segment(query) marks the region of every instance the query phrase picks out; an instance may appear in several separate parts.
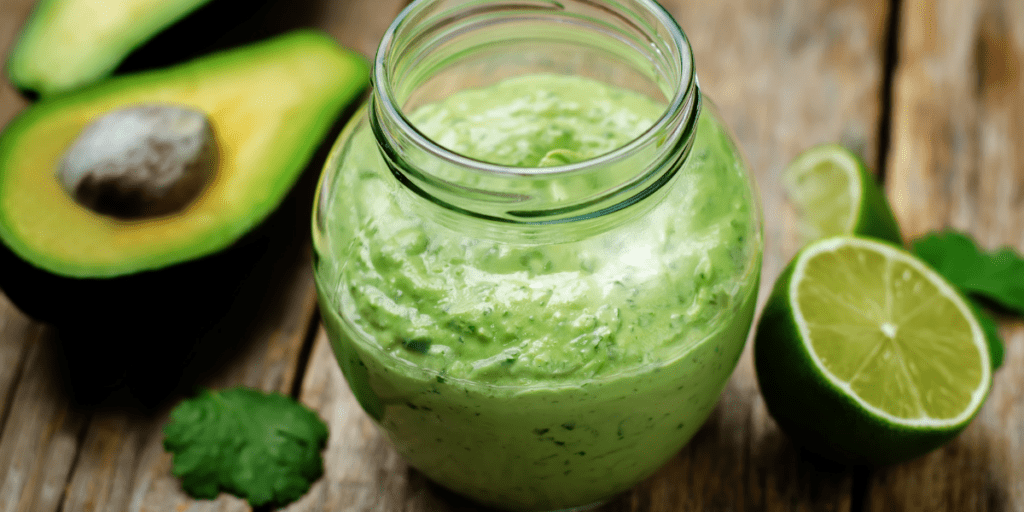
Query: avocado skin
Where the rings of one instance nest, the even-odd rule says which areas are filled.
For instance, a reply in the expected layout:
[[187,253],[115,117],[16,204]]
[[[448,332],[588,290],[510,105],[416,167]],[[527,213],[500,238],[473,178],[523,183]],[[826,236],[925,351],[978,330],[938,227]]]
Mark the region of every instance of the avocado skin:
[[205,257],[161,269],[111,278],[73,278],[60,276],[41,269],[16,255],[6,244],[0,244],[0,287],[14,305],[29,317],[61,328],[86,329],[107,324],[108,330],[115,328],[129,330],[154,328],[167,322],[180,322],[201,327],[209,324],[222,314],[230,304],[234,291],[266,244],[262,231],[256,228],[228,249]]
[[206,336],[232,308],[254,265],[266,254],[276,213],[226,251],[163,269],[108,279],[81,279],[61,277],[39,269],[16,255],[5,245],[0,244],[0,287],[14,305],[28,316],[55,328],[54,342],[66,395],[75,404],[86,406],[105,400],[119,389],[126,389],[134,399],[147,406],[155,406],[181,385],[184,369],[202,344],[219,338]]
[[113,72],[113,76],[172,66],[203,55],[257,42],[261,40],[291,31],[308,27],[308,21],[315,6],[313,3],[282,0],[208,0],[205,4],[155,34],[149,39],[132,50],[121,62]]

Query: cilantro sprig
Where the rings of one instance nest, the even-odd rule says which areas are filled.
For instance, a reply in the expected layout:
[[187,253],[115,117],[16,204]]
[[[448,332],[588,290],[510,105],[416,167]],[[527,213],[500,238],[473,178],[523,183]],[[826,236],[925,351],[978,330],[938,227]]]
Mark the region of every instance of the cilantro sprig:
[[966,234],[951,230],[929,233],[913,243],[913,251],[935,268],[953,284],[967,294],[990,301],[1018,315],[1024,316],[1024,258],[1010,247],[1006,247],[990,252],[981,251],[973,240]]
[[982,303],[994,304],[1008,312],[1024,316],[1024,258],[1009,246],[990,252],[981,250],[969,235],[953,230],[945,230],[927,234],[911,244],[913,252],[928,263],[968,297],[976,316],[985,332],[993,358],[993,367],[999,367],[1003,358],[1003,344],[994,318],[982,308]]
[[184,490],[196,499],[214,499],[222,490],[247,500],[254,507],[281,507],[296,500],[308,491],[312,483],[323,475],[323,463],[320,453],[326,445],[328,434],[327,426],[315,413],[289,397],[275,393],[267,394],[251,389],[238,387],[221,391],[204,390],[196,397],[182,402],[171,412],[171,421],[165,427],[164,448],[173,454],[172,473],[180,479]]

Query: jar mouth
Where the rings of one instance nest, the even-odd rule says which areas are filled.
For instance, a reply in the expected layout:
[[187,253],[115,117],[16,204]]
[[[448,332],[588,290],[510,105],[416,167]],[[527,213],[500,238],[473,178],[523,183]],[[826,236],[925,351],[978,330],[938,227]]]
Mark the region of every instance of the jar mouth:
[[[700,106],[699,92],[691,47],[684,33],[672,16],[659,4],[652,0],[630,0],[648,16],[647,23],[654,22],[657,29],[667,35],[667,40],[655,40],[649,32],[645,42],[654,53],[667,61],[654,64],[661,71],[675,76],[662,77],[672,87],[664,111],[651,126],[636,138],[601,155],[578,162],[541,167],[523,167],[499,164],[476,159],[458,153],[436,142],[420,131],[407,115],[397,91],[397,81],[404,79],[396,73],[396,53],[401,50],[396,44],[426,8],[437,0],[416,0],[403,9],[385,33],[375,56],[371,78],[374,92],[372,100],[376,108],[393,123],[389,128],[401,134],[403,144],[410,145],[434,158],[475,173],[523,179],[546,177],[584,172],[593,168],[628,159],[640,151],[654,136],[672,131],[672,126],[679,123],[678,113],[682,112],[689,118],[682,123],[694,129]],[[478,15],[494,11],[528,10],[557,12],[564,9],[564,4],[574,1],[615,14],[639,33],[645,33],[645,28],[616,12],[624,7],[615,1],[591,0],[518,0],[512,1],[470,0],[465,2],[469,14]],[[659,48],[659,43],[668,44],[669,52]],[[450,22],[454,16],[446,16],[439,21]],[[426,38],[422,33],[413,37]],[[473,29],[462,27],[455,31]]]

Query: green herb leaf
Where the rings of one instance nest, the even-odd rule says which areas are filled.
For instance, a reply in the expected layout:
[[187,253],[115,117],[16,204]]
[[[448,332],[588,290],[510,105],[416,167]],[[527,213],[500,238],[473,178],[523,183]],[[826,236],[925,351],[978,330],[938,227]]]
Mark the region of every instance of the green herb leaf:
[[913,252],[931,265],[954,285],[967,294],[990,301],[1020,315],[1024,315],[1024,259],[1012,249],[1007,247],[991,252],[981,252],[970,237],[962,233],[954,231],[944,231],[926,235],[913,243]]
[[289,397],[239,387],[218,392],[204,389],[197,397],[182,402],[171,413],[171,421],[165,427],[164,448],[173,454],[172,474],[181,479],[183,490],[196,499],[214,499],[222,490],[247,500],[254,507],[266,505],[280,507],[296,500],[308,491],[312,483],[323,475],[323,463],[320,453],[326,444],[328,433],[327,426],[315,413]]

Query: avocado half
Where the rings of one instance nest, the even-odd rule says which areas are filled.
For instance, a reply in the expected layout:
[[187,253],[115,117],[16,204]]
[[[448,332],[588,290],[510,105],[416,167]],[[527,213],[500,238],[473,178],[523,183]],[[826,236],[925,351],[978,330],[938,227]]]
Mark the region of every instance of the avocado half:
[[[368,84],[368,66],[364,59],[317,31],[298,31],[256,44],[204,57],[175,67],[113,78],[74,92],[42,100],[19,114],[0,135],[0,286],[22,311],[36,319],[60,325],[144,318],[184,302],[199,310],[216,302],[210,288],[228,275],[245,275],[247,263],[231,250],[259,236],[250,235],[281,203],[342,111]],[[78,204],[60,185],[55,173],[66,150],[92,119],[112,110],[151,103],[180,105],[206,113],[219,141],[217,167],[205,189],[182,210],[162,216],[128,220],[100,214]]]
[[212,0],[40,0],[27,21],[8,59],[7,70],[11,82],[21,90],[44,97],[72,90],[93,82],[110,74],[128,54],[167,27]]

